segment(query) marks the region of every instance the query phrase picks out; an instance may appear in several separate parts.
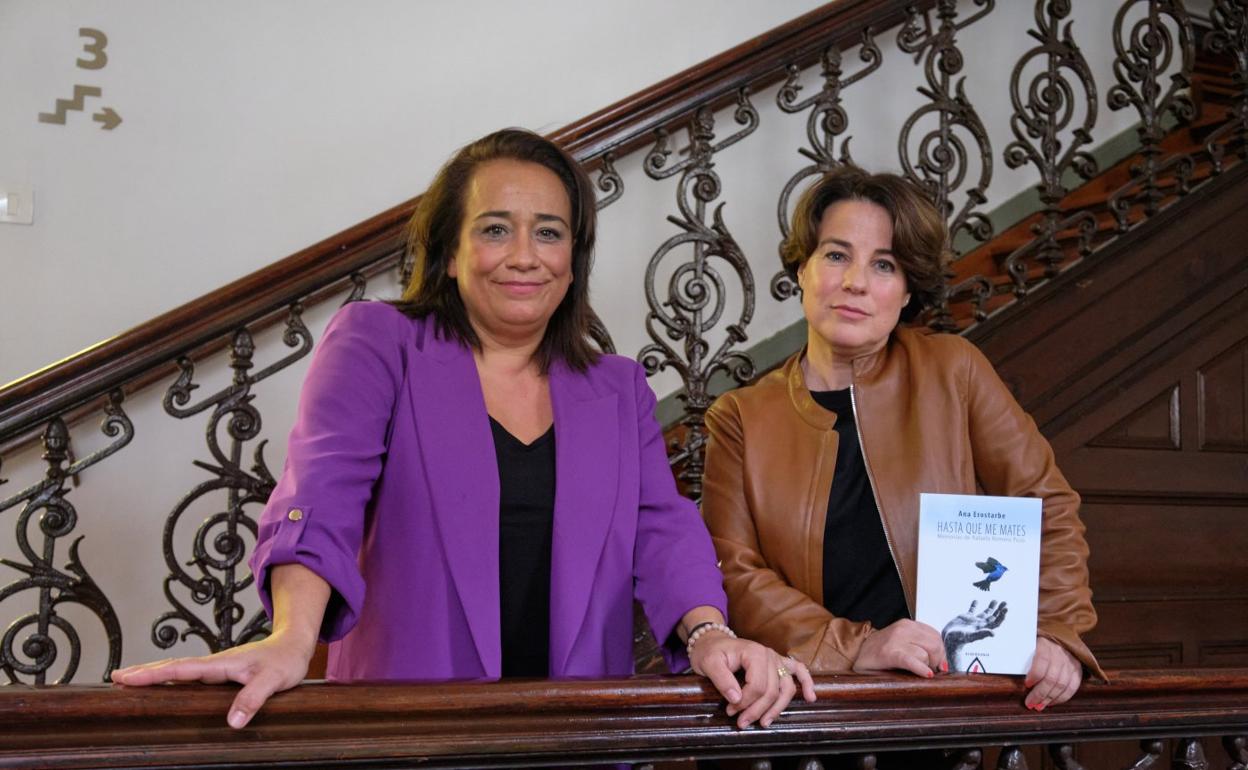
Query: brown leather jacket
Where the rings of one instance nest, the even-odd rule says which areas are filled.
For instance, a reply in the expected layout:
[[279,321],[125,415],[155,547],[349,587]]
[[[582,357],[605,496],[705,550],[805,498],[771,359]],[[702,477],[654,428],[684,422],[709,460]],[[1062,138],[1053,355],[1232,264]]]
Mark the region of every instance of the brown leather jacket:
[[[1103,678],[1103,672],[1079,635],[1095,625],[1087,567],[1088,549],[1078,512],[1080,500],[1056,466],[1050,447],[979,350],[957,335],[927,335],[899,328],[882,351],[854,361],[853,398],[866,465],[911,613],[914,609],[919,492],[1042,497],[1043,501],[1038,632],[1067,648],[1094,674]],[[802,351],[754,385],[722,395],[706,414],[708,433],[702,509],[722,563],[732,625],[743,635],[796,657],[818,673],[850,670],[871,624],[835,617],[823,607],[823,551],[825,518],[838,446],[834,413],[820,407],[809,394],[800,365]]]

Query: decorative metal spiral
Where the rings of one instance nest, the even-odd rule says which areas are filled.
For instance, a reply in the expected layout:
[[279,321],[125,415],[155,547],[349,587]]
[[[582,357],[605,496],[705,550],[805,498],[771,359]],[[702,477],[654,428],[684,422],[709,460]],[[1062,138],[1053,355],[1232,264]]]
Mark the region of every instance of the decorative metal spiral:
[[[685,410],[683,439],[674,446],[671,461],[689,496],[700,498],[705,438],[704,415],[712,400],[708,387],[712,375],[723,371],[741,384],[754,377],[754,364],[746,353],[732,349],[747,339],[745,329],[752,317],[755,299],[754,279],[750,267],[723,220],[723,203],[715,207],[708,222],[708,207],[719,195],[723,184],[714,170],[714,155],[752,133],[758,126],[758,115],[744,90],[739,91],[733,119],[743,128],[715,143],[713,111],[708,107],[699,108],[689,123],[687,158],[669,167],[668,132],[656,131],[656,142],[645,158],[644,167],[650,178],[663,179],[681,173],[677,193],[678,217],[667,218],[682,230],[662,244],[648,262],[644,287],[649,309],[645,322],[651,341],[637,356],[649,376],[670,367],[679,373],[684,383]],[[725,326],[725,339],[713,352],[704,334],[717,327],[726,310],[726,283],[715,265],[718,258],[735,272],[743,290],[743,307],[735,320]],[[691,246],[693,259],[676,266],[668,280],[665,296],[660,297],[657,274],[668,253]],[[683,344],[680,353],[669,341]]]
[[[1033,227],[1034,239],[1006,259],[1006,267],[1014,281],[1016,294],[1022,297],[1028,290],[1027,269],[1022,257],[1033,255],[1044,267],[1046,278],[1054,277],[1066,256],[1057,238],[1058,233],[1078,225],[1080,213],[1063,221],[1059,204],[1067,191],[1062,179],[1064,172],[1072,168],[1086,180],[1098,174],[1095,159],[1080,147],[1091,143],[1091,132],[1096,120],[1098,103],[1095,83],[1087,63],[1072,36],[1073,22],[1060,23],[1071,11],[1070,0],[1038,0],[1035,11],[1037,29],[1027,31],[1039,44],[1028,51],[1015,66],[1011,78],[1011,97],[1014,111],[1010,122],[1016,139],[1005,148],[1004,157],[1007,166],[1013,170],[1029,162],[1036,166],[1042,178],[1038,188],[1043,206],[1044,220]],[[1077,100],[1075,84],[1081,88],[1084,117],[1081,124],[1068,131],[1074,119]],[[1043,65],[1024,89],[1021,82],[1024,73],[1042,60]]]
[[1225,168],[1225,157],[1228,147],[1227,141],[1233,139],[1238,143],[1237,154],[1241,161],[1248,160],[1248,6],[1240,0],[1215,0],[1209,16],[1215,28],[1204,37],[1205,50],[1217,55],[1229,55],[1234,61],[1232,80],[1236,93],[1231,119],[1208,137],[1205,146],[1212,161],[1214,174],[1220,174]]
[[[992,177],[992,152],[988,134],[964,90],[964,78],[956,78],[965,63],[956,40],[956,33],[985,16],[995,7],[995,0],[974,0],[981,10],[958,22],[956,0],[939,0],[936,9],[937,23],[933,23],[928,13],[912,9],[898,36],[898,47],[923,62],[926,85],[917,89],[928,101],[905,120],[897,144],[904,175],[927,192],[947,221],[951,239],[964,232],[980,243],[990,239],[993,232],[991,221],[976,209],[986,203],[986,191]],[[946,285],[932,311],[930,325],[941,330],[956,329],[949,306],[957,299]],[[971,185],[973,152],[978,158],[979,173]],[[965,194],[964,204],[956,209],[952,199],[955,193]],[[934,126],[921,136],[917,136],[916,129],[933,122]],[[953,277],[953,272],[946,270],[946,282]]]
[[[806,130],[809,146],[797,151],[812,163],[793,175],[784,186],[778,201],[777,215],[781,233],[780,252],[783,258],[783,243],[790,236],[789,219],[790,200],[796,190],[808,178],[826,173],[840,163],[852,162],[849,150],[849,136],[840,143],[839,155],[836,149],[836,141],[848,128],[848,116],[842,104],[842,92],[880,67],[882,55],[868,27],[863,33],[858,57],[865,65],[851,76],[843,77],[841,49],[834,47],[826,48],[821,58],[822,90],[800,101],[800,68],[793,63],[787,68],[788,78],[777,94],[777,103],[782,111],[793,114],[808,110]],[[785,270],[781,269],[771,278],[770,291],[775,299],[782,301],[796,293],[798,287]]]
[[[245,564],[248,543],[255,540],[258,524],[247,512],[247,506],[263,505],[276,483],[263,456],[265,441],[256,444],[250,469],[243,469],[243,446],[259,436],[263,419],[253,404],[252,387],[306,355],[313,347],[312,335],[301,320],[301,307],[297,303],[289,311],[283,336],[283,344],[296,350],[258,372],[252,373],[255,342],[245,327],[234,334],[229,364],[234,371],[233,384],[189,407],[194,384],[194,365],[187,357],[179,360],[180,375],[167,391],[163,402],[167,413],[182,420],[213,407],[206,433],[207,446],[214,462],[193,461],[215,477],[196,486],[179,502],[166,520],[162,543],[165,561],[170,571],[164,582],[164,595],[173,609],[160,615],[153,624],[152,639],[158,647],[167,648],[194,635],[215,652],[261,637],[268,632],[265,613],[257,612],[248,621],[237,595],[251,586],[253,579]],[[225,508],[202,520],[191,542],[189,559],[179,556],[176,533],[183,516],[195,502],[207,496],[225,496]],[[211,621],[205,621],[189,604],[203,605],[211,604]],[[228,440],[228,449],[223,447],[220,437],[223,428]],[[179,593],[189,594],[190,604]]]
[[596,186],[603,196],[597,200],[596,209],[601,211],[622,197],[624,189],[623,180],[613,164],[616,158],[614,153],[608,152],[603,156],[599,170],[599,176],[596,182]]
[[[1179,153],[1163,160],[1160,144],[1166,130],[1162,118],[1168,113],[1181,121],[1192,121],[1196,110],[1188,91],[1194,64],[1194,35],[1189,18],[1180,0],[1126,0],[1114,18],[1114,74],[1117,82],[1108,92],[1107,101],[1111,111],[1134,107],[1140,115],[1141,123],[1137,131],[1141,144],[1141,162],[1132,166],[1130,181],[1110,195],[1109,204],[1120,232],[1128,229],[1130,211],[1138,202],[1147,216],[1155,215],[1167,193],[1163,186],[1163,173],[1172,173],[1176,192],[1181,195],[1188,191],[1195,164],[1190,155]],[[1129,13],[1139,6],[1146,6],[1146,13],[1127,28]],[[1170,76],[1169,86],[1163,89],[1161,80],[1165,73],[1177,65],[1178,70]]]
[[[114,441],[89,456],[69,462],[69,431],[59,416],[49,422],[43,434],[44,458],[48,467],[43,480],[0,502],[0,513],[23,503],[16,525],[16,542],[24,562],[0,558],[0,563],[26,575],[0,589],[0,604],[19,593],[37,591],[39,608],[12,621],[0,642],[0,668],[12,683],[46,684],[50,670],[59,659],[64,659],[64,668],[56,683],[68,683],[76,675],[81,656],[81,640],[76,627],[57,610],[63,604],[79,604],[98,618],[104,629],[108,645],[108,656],[102,680],[107,682],[109,675],[121,662],[122,634],[118,618],[108,598],[83,566],[80,554],[81,536],[71,542],[64,569],[55,567],[57,543],[72,534],[78,522],[78,512],[68,498],[67,480],[125,447],[134,437],[133,425],[121,406],[124,397],[119,390],[109,394],[100,431]],[[61,636],[68,651],[63,654],[56,636]],[[32,532],[31,522],[37,523],[37,531]]]

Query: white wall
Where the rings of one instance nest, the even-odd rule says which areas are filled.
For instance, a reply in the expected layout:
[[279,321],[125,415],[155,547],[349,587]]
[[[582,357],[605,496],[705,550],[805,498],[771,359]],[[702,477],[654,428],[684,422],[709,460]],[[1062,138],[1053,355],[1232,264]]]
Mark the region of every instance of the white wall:
[[[33,226],[0,224],[0,382],[15,378],[317,241],[416,194],[455,147],[496,127],[515,124],[546,131],[564,125],[809,9],[815,0],[710,0],[606,2],[555,0],[525,3],[289,0],[194,2],[183,0],[0,0],[0,180],[34,185],[37,204]],[[209,459],[203,440],[205,417],[176,421],[161,411],[162,384],[126,403],[137,430],[133,444],[84,476],[70,498],[78,508],[83,562],[116,606],[124,626],[126,663],[167,655],[149,641],[152,620],[170,607],[162,594],[161,526],[186,492],[212,476],[190,462]],[[805,144],[805,115],[781,116],[773,88],[752,97],[763,118],[758,132],[715,159],[724,187],[724,217],[755,271],[757,302],[749,345],[799,319],[798,303],[772,301],[766,287],[777,267],[776,199],[786,180],[807,162],[795,151]],[[676,229],[663,218],[675,212],[676,180],[647,180],[637,153],[621,161],[626,196],[605,211],[591,292],[621,352],[633,356],[644,344],[642,278],[651,254]],[[1033,42],[1030,2],[999,0],[991,17],[962,32],[968,93],[988,126],[994,150],[991,198],[998,202],[1035,183],[1032,170],[1007,171],[999,155],[1009,140],[1008,66]],[[897,129],[920,102],[921,71],[895,46],[895,30],[880,36],[884,68],[846,93],[854,158],[868,167],[897,169]],[[1094,64],[1102,115],[1094,136],[1106,140],[1136,121],[1134,114],[1107,112],[1112,7],[1084,2],[1075,11],[1075,35]],[[257,388],[269,469],[280,471],[296,391],[306,360]],[[114,132],[102,131],[80,112],[61,127],[35,121],[77,83],[97,85],[124,121]],[[37,449],[4,459],[0,500],[36,481],[43,472]],[[96,27],[109,35],[107,68],[78,70],[79,27]],[[195,504],[179,530],[181,561],[197,521],[224,508],[224,499],[209,496]],[[104,668],[99,634],[84,616],[88,652],[77,679],[87,682]],[[201,364],[199,397],[227,384],[228,374],[221,356]],[[21,560],[12,533],[17,509],[0,514],[0,556]],[[94,424],[83,423],[73,433],[79,457],[107,443]],[[0,624],[34,605],[26,594],[0,605]],[[309,310],[306,320],[318,335],[335,303]],[[256,357],[261,366],[282,355],[273,332]],[[741,290],[728,274],[728,318],[741,306]],[[669,372],[652,383],[662,396],[679,385]],[[719,116],[718,136],[736,129],[726,112]],[[204,651],[194,640],[174,649],[178,655]],[[807,73],[805,96],[820,87],[815,73]],[[669,255],[661,276],[688,254]],[[860,66],[853,54],[845,57],[847,72]],[[380,280],[369,293],[393,291]],[[18,575],[0,566],[0,582]],[[53,560],[64,567],[64,545]]]
[[[570,122],[818,5],[818,0],[694,0],[681,3],[469,0],[458,2],[288,0],[193,2],[189,0],[0,0],[0,181],[31,184],[36,192],[34,225],[0,224],[0,383],[9,381],[154,316],[418,194],[452,149],[494,128],[512,124],[548,130]],[[64,127],[36,121],[76,84],[99,86],[104,93],[87,107],[112,106],[124,120],[114,131],[104,131],[84,112],[72,113]],[[101,70],[78,69],[80,27],[96,28],[108,34],[108,64]]]

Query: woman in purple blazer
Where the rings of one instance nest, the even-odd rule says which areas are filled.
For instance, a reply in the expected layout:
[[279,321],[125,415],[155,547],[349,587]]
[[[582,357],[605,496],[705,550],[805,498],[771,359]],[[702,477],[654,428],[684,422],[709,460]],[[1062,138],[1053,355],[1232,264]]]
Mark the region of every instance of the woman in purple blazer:
[[635,361],[599,353],[589,342],[588,272],[596,233],[592,184],[573,159],[541,136],[515,129],[496,132],[463,148],[441,171],[419,205],[408,237],[416,272],[399,303],[351,303],[336,315],[320,342],[303,389],[284,471],[264,511],[251,566],[274,628],[267,639],[202,658],[165,661],[115,671],[113,681],[133,686],[175,680],[243,683],[227,718],[233,727],[245,726],[270,695],[302,681],[318,639],[331,642],[327,675],[334,680],[410,680],[627,675],[632,672],[632,600],[638,598],[675,671],[689,665],[720,689],[741,726],[771,723],[800,688],[813,701],[813,686],[805,666],[752,642],[737,639],[725,623],[725,597],[711,542],[694,505],[677,493],[654,415],[655,399]]

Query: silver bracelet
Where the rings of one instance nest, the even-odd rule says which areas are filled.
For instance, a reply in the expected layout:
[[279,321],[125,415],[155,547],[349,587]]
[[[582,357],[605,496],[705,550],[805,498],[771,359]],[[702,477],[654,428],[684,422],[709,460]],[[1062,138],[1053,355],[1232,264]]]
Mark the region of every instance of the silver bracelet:
[[696,641],[709,631],[716,630],[721,632],[732,638],[737,638],[737,635],[729,627],[722,623],[714,622],[702,623],[698,625],[688,638],[686,645],[687,656],[692,660],[692,654]]

